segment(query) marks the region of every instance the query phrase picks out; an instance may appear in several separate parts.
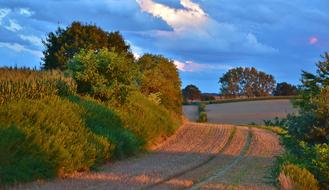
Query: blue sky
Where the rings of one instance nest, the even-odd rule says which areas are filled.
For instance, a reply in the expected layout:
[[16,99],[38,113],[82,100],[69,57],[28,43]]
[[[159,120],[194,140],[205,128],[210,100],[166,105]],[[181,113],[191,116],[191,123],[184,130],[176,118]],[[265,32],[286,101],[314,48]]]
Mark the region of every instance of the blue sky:
[[130,45],[135,55],[139,56],[145,53],[163,54],[174,61],[180,71],[183,87],[189,84],[195,84],[204,92],[218,92],[219,87],[218,78],[229,69],[239,66],[248,67],[254,66],[259,70],[272,74],[278,82],[286,81],[295,84],[299,83],[301,70],[314,71],[316,62],[320,59],[320,55],[329,50],[329,1],[323,0],[230,0],[45,0],[0,0],[0,66],[17,66],[40,67],[43,47],[40,40],[45,38],[46,34],[55,30],[58,26],[65,27],[73,21],[78,21],[95,24],[108,31],[120,31]]

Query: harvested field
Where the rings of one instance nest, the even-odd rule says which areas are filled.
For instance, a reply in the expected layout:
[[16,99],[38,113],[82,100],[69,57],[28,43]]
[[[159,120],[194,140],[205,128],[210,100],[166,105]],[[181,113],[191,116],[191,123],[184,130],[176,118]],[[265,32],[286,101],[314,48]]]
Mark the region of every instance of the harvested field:
[[254,187],[261,189],[261,187],[273,188],[263,179],[274,155],[280,153],[281,148],[275,135],[261,129],[250,129],[246,127],[242,127],[230,125],[187,123],[179,129],[177,133],[161,144],[150,153],[126,160],[108,164],[101,168],[100,172],[83,173],[72,176],[66,179],[59,179],[49,182],[37,182],[11,188],[12,189],[48,189],[52,190],[73,189],[93,189],[97,190],[118,189],[176,189],[189,188],[220,189],[223,187],[230,187],[233,183],[238,185],[236,187],[244,189]]
[[264,124],[262,120],[271,120],[277,117],[281,118],[285,116],[290,113],[297,113],[297,109],[293,108],[292,104],[291,104],[290,100],[264,100],[260,101],[238,102],[231,103],[213,104],[207,105],[206,109],[208,118],[208,122],[213,123],[239,124],[249,124],[253,123],[258,124]]

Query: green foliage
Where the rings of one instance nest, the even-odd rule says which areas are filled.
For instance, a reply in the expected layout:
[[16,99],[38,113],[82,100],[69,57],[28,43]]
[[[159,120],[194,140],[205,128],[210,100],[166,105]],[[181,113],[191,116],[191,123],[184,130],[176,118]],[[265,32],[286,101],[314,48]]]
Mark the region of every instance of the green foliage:
[[142,78],[140,84],[141,92],[147,96],[153,93],[161,93],[161,104],[170,111],[180,116],[182,113],[182,100],[181,83],[177,69],[173,62],[173,61],[167,59],[162,56],[158,55],[144,54],[137,62],[137,63],[142,73]]
[[68,98],[73,102],[79,105],[81,109],[85,110],[84,114],[81,118],[85,118],[85,124],[91,131],[99,136],[102,136],[106,138],[115,145],[113,152],[113,156],[116,158],[121,158],[132,155],[138,152],[142,148],[142,144],[141,140],[136,137],[133,133],[124,127],[122,122],[118,115],[113,111],[105,106],[102,102],[98,102],[94,99],[85,97],[83,98],[72,96]]
[[128,97],[127,101],[123,106],[115,108],[124,124],[125,128],[131,131],[146,143],[147,146],[155,142],[161,136],[165,137],[174,133],[174,132],[180,124],[180,120],[173,115],[163,107],[155,104],[142,94],[138,92],[132,92]]
[[280,83],[278,83],[275,90],[274,91],[274,96],[293,96],[297,95],[297,87],[288,83],[284,82]]
[[206,104],[202,103],[200,103],[198,109],[199,113],[199,117],[198,122],[207,122],[207,114],[205,108],[206,108]]
[[317,145],[311,145],[303,141],[299,141],[294,138],[286,134],[280,134],[284,136],[282,136],[282,142],[285,148],[285,153],[279,156],[276,160],[275,166],[273,170],[273,176],[278,177],[284,166],[288,164],[292,164],[296,165],[301,168],[305,168],[311,172],[315,176],[319,182],[322,188],[327,189],[329,188],[329,180],[328,176],[329,170],[329,160],[328,155],[329,147],[327,144]]
[[194,85],[190,84],[191,85],[187,85],[182,91],[182,94],[185,102],[189,100],[193,101],[194,100],[200,100],[201,98],[201,90],[200,92],[199,88]]
[[14,126],[8,126],[6,127],[0,124],[0,186],[6,184],[10,184],[18,181],[25,182],[40,178],[47,178],[52,177],[56,174],[55,167],[51,161],[51,159],[37,144],[31,143],[26,134],[23,133],[23,131]]
[[318,190],[319,188],[318,182],[317,181],[313,175],[313,174],[304,168],[299,168],[298,166],[291,164],[286,164],[288,165],[284,165],[282,169],[282,172],[292,180],[292,185],[293,189],[298,190]]
[[129,59],[133,60],[133,55],[130,51],[130,47],[126,44],[123,38],[119,32],[107,32],[98,27],[94,25],[84,25],[78,22],[74,22],[65,29],[59,28],[54,32],[49,33],[46,39],[43,43],[45,47],[43,63],[43,67],[46,69],[59,69],[64,70],[66,69],[66,65],[71,58],[82,49],[91,50],[99,50],[103,48],[111,49],[114,48],[116,53],[124,53]]
[[87,51],[83,50],[81,51],[73,57],[68,65],[68,67],[77,83],[77,89],[78,93],[87,94],[91,95],[95,98],[100,100],[105,101],[109,100],[118,102],[118,104],[123,104],[129,91],[134,87],[131,86],[136,85],[136,78],[138,77],[138,73],[134,63],[123,54],[119,54],[113,51],[109,51],[108,49],[102,49],[98,51],[90,50]]
[[12,101],[17,101],[23,99],[38,99],[54,95],[63,95],[74,94],[76,90],[76,86],[74,82],[71,78],[66,77],[58,71],[46,71],[48,72],[40,71],[36,71],[25,69],[26,70],[18,69],[12,69],[0,68],[0,105]]
[[[263,121],[265,126],[271,126],[286,127],[287,125],[288,119],[286,118],[282,118],[276,117],[272,120],[265,120]],[[286,117],[290,118],[288,117],[293,117],[289,115]]]
[[314,146],[316,154],[316,159],[313,160],[313,162],[317,170],[317,173],[319,177],[319,180],[323,183],[326,188],[329,188],[329,145],[327,144],[322,144]]
[[273,76],[260,71],[258,71],[254,68],[245,68],[239,67],[237,68],[231,69],[227,72],[219,79],[219,83],[221,83],[221,93],[226,96],[232,97],[243,96],[252,97],[267,96],[271,95],[274,89],[275,85],[275,81]]
[[[0,123],[3,130],[7,130],[7,133],[15,129],[9,129],[15,127],[18,132],[14,133],[12,138],[8,136],[12,149],[4,152],[9,156],[4,155],[4,159],[10,159],[7,157],[13,157],[13,159],[22,164],[22,168],[18,168],[12,173],[10,181],[29,180],[25,176],[32,172],[31,178],[47,176],[53,176],[53,169],[56,174],[62,175],[76,171],[89,170],[90,167],[109,158],[111,154],[111,148],[115,147],[105,138],[94,134],[84,126],[84,121],[80,118],[84,113],[79,107],[67,100],[62,99],[58,97],[48,97],[41,100],[27,100],[10,103],[0,107]],[[9,162],[7,168],[14,168],[16,163]],[[40,169],[33,168],[40,162]],[[15,151],[21,151],[22,155],[19,154]]]

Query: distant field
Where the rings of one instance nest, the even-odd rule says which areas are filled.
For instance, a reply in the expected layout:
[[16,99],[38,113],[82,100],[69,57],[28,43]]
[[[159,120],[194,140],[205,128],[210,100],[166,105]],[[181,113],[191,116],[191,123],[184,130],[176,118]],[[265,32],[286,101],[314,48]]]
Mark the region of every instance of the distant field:
[[[264,124],[262,120],[270,120],[276,117],[282,118],[283,117],[290,113],[297,113],[297,109],[293,108],[290,100],[260,100],[256,101],[248,101],[227,103],[217,104],[211,104],[207,105],[206,109],[208,118],[208,122],[213,123],[238,124],[251,124],[249,123]],[[197,117],[194,115],[197,115],[197,106],[193,106],[184,106],[184,115],[192,121],[195,121]]]

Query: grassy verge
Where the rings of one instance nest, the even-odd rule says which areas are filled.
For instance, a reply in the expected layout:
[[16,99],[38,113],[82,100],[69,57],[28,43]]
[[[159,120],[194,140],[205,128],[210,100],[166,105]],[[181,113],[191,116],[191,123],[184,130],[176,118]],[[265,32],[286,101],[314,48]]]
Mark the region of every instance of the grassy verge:
[[286,129],[281,127],[261,126],[252,126],[255,127],[260,128],[272,131],[280,136],[280,141],[284,148],[284,152],[280,156],[276,157],[272,171],[272,175],[276,182],[277,187],[281,188],[300,189],[305,190],[312,189],[316,190],[321,189],[329,189],[329,144],[312,145],[305,142],[296,140],[296,139],[289,135]]

